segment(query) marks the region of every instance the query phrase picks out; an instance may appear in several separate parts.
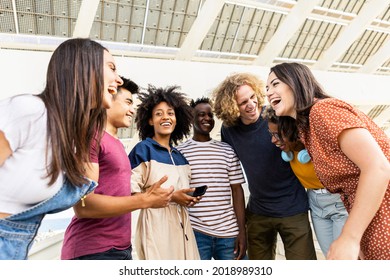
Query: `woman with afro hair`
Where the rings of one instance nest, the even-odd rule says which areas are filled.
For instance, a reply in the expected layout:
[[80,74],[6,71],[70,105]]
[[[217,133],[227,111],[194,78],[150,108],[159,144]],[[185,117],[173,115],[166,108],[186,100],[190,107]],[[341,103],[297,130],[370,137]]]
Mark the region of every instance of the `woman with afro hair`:
[[185,158],[172,144],[176,144],[189,134],[192,120],[192,109],[189,105],[189,101],[184,93],[179,92],[179,87],[175,86],[164,88],[159,88],[149,85],[147,92],[141,92],[138,96],[141,102],[138,108],[135,120],[141,141],[131,151],[129,155],[132,171],[132,193],[146,192],[153,182],[167,175],[168,179],[161,187],[165,188],[174,187],[174,191],[171,202],[166,208],[142,209],[139,214],[135,237],[135,248],[139,259],[154,260],[193,260],[199,259],[198,249],[187,211],[187,207],[199,202],[199,198],[193,197],[187,194],[195,189],[189,188],[190,173],[190,167],[188,162]]

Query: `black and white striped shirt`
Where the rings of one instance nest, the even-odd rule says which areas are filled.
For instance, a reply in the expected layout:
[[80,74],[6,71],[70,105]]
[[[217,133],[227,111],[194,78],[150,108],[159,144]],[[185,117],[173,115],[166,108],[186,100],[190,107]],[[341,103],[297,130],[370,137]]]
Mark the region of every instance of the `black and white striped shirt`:
[[198,187],[202,185],[207,185],[208,189],[200,202],[194,206],[189,208],[189,213],[192,226],[194,230],[213,236],[220,237],[236,237],[238,234],[238,225],[232,202],[231,184],[241,184],[245,183],[243,172],[238,158],[234,151],[229,144],[215,140],[211,140],[206,142],[200,142],[190,139],[177,147],[177,148],[186,158],[190,164],[191,170],[191,174],[190,187]]

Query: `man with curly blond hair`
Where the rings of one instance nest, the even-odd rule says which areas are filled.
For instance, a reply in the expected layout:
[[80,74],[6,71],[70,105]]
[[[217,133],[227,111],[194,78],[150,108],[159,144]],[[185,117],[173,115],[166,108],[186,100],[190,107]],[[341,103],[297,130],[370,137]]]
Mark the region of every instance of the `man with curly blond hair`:
[[265,85],[256,75],[248,73],[237,73],[227,77],[213,92],[214,110],[217,117],[223,121],[221,132],[221,140],[229,144],[233,147],[243,166],[247,178],[250,195],[246,210],[246,222],[248,245],[248,259],[260,259],[267,260],[276,258],[277,233],[283,241],[286,259],[299,260],[316,259],[316,255],[311,228],[308,216],[308,199],[304,189],[292,171],[290,165],[281,158],[280,149],[272,144],[267,122],[261,117],[261,113],[264,108]]

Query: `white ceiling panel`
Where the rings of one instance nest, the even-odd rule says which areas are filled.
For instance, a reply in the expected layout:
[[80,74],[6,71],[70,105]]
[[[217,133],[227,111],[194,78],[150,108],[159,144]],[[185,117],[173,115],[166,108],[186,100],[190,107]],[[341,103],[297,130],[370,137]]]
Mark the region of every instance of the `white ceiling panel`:
[[[208,56],[211,62],[230,63],[257,64],[269,66],[280,61],[299,61],[317,69],[332,71],[355,72],[390,75],[388,44],[390,33],[390,0],[358,0],[352,1],[340,0],[150,0],[3,0],[0,3],[0,33],[18,35],[52,36],[62,38],[69,38],[73,36],[88,36],[95,39],[121,43],[121,55],[126,55],[126,47],[130,56],[134,54],[135,49],[147,52],[165,59],[205,60]],[[41,45],[30,45],[21,39],[28,49],[39,49]],[[89,7],[87,15],[79,8],[83,5]],[[205,15],[201,21],[195,25],[200,15]],[[6,44],[2,43],[1,48],[7,48]],[[193,34],[187,42],[188,34]],[[81,26],[80,32],[75,26]],[[93,6],[97,9],[95,14]]]

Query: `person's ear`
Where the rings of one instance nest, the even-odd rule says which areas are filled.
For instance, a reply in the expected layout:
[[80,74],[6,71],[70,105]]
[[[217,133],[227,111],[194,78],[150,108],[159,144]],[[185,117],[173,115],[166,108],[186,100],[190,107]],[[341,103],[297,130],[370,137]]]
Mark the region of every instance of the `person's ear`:
[[151,117],[149,120],[149,125],[152,126],[153,126],[153,121]]

